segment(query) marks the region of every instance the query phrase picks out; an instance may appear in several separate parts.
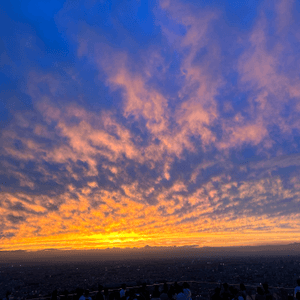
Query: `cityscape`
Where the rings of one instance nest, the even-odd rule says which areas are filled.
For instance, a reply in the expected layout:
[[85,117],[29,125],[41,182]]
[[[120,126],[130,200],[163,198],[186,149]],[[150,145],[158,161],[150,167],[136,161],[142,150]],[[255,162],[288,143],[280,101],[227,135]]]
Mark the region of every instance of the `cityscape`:
[[194,255],[185,257],[153,258],[97,260],[93,261],[89,260],[58,262],[45,261],[35,262],[30,261],[9,263],[1,261],[0,268],[0,297],[4,298],[6,292],[11,291],[10,299],[21,299],[50,298],[53,291],[57,289],[60,296],[68,293],[70,300],[78,288],[90,291],[91,295],[95,295],[99,284],[111,290],[118,289],[125,283],[128,288],[139,286],[145,282],[151,292],[155,284],[160,284],[161,289],[164,282],[170,284],[188,282],[192,293],[192,299],[210,299],[215,288],[226,282],[230,285],[237,286],[241,283],[244,283],[250,296],[255,297],[257,287],[267,282],[275,299],[284,299],[293,294],[296,283],[300,276],[300,254],[278,256],[274,255],[250,256],[223,257],[216,255],[211,257]]

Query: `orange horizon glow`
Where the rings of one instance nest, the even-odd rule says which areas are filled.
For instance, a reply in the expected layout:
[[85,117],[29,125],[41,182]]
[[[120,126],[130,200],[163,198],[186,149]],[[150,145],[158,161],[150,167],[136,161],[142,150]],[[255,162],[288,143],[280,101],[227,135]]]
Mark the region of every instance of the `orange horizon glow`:
[[189,233],[184,233],[181,235],[176,234],[156,235],[152,234],[151,237],[134,233],[113,233],[105,235],[99,234],[93,234],[85,236],[78,234],[65,234],[42,237],[19,238],[13,241],[9,240],[7,244],[3,241],[0,251],[13,251],[18,250],[35,251],[47,249],[68,250],[85,250],[98,249],[119,248],[123,249],[128,248],[142,248],[146,246],[155,247],[175,247],[191,246],[199,248],[206,246],[214,247],[248,246],[271,245],[281,245],[294,243],[300,240],[300,233],[296,230],[292,230],[288,232],[288,236],[292,236],[296,238],[287,238],[287,231],[283,230],[274,232],[259,232],[249,230],[240,234],[236,233],[221,232],[208,234],[196,235]]

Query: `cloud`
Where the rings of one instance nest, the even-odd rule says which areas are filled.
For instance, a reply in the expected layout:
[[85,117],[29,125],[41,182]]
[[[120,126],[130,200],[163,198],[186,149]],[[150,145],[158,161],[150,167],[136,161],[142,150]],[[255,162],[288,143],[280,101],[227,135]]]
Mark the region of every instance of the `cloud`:
[[[271,128],[276,125],[280,128],[281,134],[286,134],[291,135],[293,129],[299,128],[295,120],[298,110],[293,99],[300,97],[297,91],[299,84],[299,76],[294,76],[292,66],[287,73],[286,64],[286,60],[288,56],[297,66],[299,64],[294,48],[286,38],[286,32],[281,31],[288,23],[288,15],[293,11],[293,1],[288,5],[281,1],[277,1],[275,8],[276,19],[267,20],[266,11],[262,10],[258,21],[248,39],[249,46],[240,58],[238,67],[241,78],[241,82],[252,94],[250,99],[251,109],[249,112],[254,118],[263,120],[262,126],[265,128]],[[281,20],[277,23],[277,30],[274,34],[274,37],[268,34],[268,32],[277,20]],[[286,107],[290,107],[288,111],[284,114]]]
[[[72,63],[60,60],[53,67],[30,67],[24,74],[23,90],[32,101],[31,109],[13,112],[13,117],[0,132],[0,216],[0,233],[3,249],[78,248],[97,248],[176,244],[220,245],[257,243],[263,240],[287,240],[285,234],[289,232],[291,241],[299,237],[299,195],[300,191],[298,154],[299,150],[299,83],[297,47],[293,43],[297,37],[290,20],[294,18],[293,2],[276,1],[274,5],[263,3],[252,27],[245,30],[230,27],[224,19],[224,12],[220,9],[178,1],[160,1],[153,13],[160,37],[142,47],[134,49],[127,41],[140,45],[131,31],[126,39],[112,42],[115,31],[105,31],[105,26],[89,22],[89,16],[85,17],[74,28],[76,7],[72,9],[66,7],[57,15],[58,23],[63,24],[62,15],[70,24],[67,31],[60,25],[73,52]],[[126,26],[116,20],[120,30],[126,32]],[[267,15],[269,10],[274,11],[274,16]]]
[[7,217],[7,220],[14,224],[17,224],[21,222],[22,220],[22,222],[25,221],[25,218],[21,216],[15,216],[11,214],[10,213]]
[[273,158],[269,160],[262,161],[257,163],[252,163],[250,164],[250,168],[257,169],[261,169],[265,168],[267,169],[282,168],[286,168],[292,166],[298,166],[300,163],[300,157],[298,153],[296,154],[292,154],[284,156],[280,156]]

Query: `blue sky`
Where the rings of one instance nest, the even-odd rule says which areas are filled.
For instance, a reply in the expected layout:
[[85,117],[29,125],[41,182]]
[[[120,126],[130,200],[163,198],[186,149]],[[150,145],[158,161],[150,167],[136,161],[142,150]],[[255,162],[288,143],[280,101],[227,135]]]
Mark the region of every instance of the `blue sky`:
[[88,248],[105,248],[109,246],[180,245],[235,245],[289,242],[299,240],[299,197],[300,193],[299,162],[300,62],[299,1],[272,1],[90,1],[7,1],[1,10],[0,135],[0,213],[3,217],[0,223],[0,236],[4,249],[39,249],[45,247],[81,249],[83,239]]

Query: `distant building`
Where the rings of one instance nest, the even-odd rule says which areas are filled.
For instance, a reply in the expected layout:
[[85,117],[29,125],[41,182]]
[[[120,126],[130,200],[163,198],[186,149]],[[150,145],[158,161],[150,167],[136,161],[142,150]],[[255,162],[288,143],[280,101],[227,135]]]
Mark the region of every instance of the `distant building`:
[[224,270],[224,263],[220,263],[218,266],[218,272],[223,272]]
[[213,269],[213,265],[212,262],[207,262],[205,268],[207,270],[212,270]]

